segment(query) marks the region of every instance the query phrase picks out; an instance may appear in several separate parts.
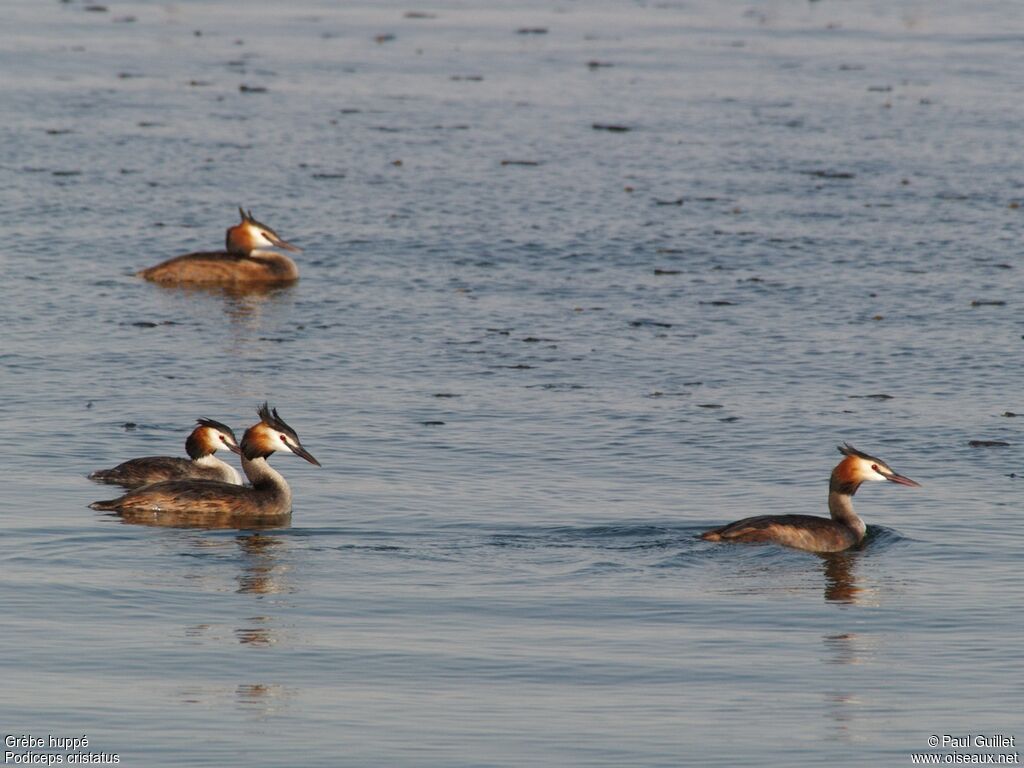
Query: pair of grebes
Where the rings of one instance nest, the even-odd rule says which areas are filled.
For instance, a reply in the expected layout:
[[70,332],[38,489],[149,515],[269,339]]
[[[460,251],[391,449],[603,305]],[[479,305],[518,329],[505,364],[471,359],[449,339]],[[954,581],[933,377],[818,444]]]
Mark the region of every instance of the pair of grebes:
[[[218,422],[202,418],[185,445],[191,460],[157,457],[136,459],[89,476],[98,481],[138,487],[118,499],[92,504],[93,509],[129,512],[221,514],[227,512],[241,518],[285,514],[291,510],[291,495],[287,483],[265,460],[277,450],[287,450],[319,466],[319,462],[301,446],[297,434],[266,403],[258,409],[260,422],[247,430],[240,445],[229,428]],[[774,543],[814,552],[839,552],[857,545],[866,537],[866,526],[854,510],[852,499],[863,482],[886,481],[905,486],[919,486],[916,482],[895,472],[884,461],[845,444],[838,448],[843,457],[830,476],[828,503],[830,518],[805,515],[769,515],[750,517],[702,533],[701,539],[717,542]],[[251,284],[277,284],[295,281],[299,274],[293,260],[281,254],[263,249],[269,246],[292,251],[299,250],[240,208],[241,222],[227,230],[226,251],[195,253],[177,257],[138,273],[146,279],[164,284],[237,286]],[[241,455],[243,470],[253,486],[241,486],[236,470],[212,455],[222,446]]]
[[[247,429],[239,443],[229,426],[211,419],[201,419],[186,441],[188,459],[168,456],[141,457],[127,461],[113,468],[94,472],[88,477],[98,482],[121,485],[133,490],[115,499],[95,502],[90,508],[134,517],[150,515],[172,521],[175,516],[206,516],[220,518],[267,520],[288,515],[291,510],[291,491],[283,476],[269,465],[268,458],[277,451],[287,451],[321,467],[319,461],[303,447],[297,434],[268,403],[258,407],[259,422]],[[251,485],[243,486],[237,470],[214,455],[221,448],[240,454],[242,469]]]

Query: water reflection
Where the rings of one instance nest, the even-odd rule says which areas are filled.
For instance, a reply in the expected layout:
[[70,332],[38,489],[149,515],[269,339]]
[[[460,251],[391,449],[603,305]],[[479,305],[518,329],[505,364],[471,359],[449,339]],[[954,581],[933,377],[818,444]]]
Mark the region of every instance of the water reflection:
[[849,552],[840,552],[838,553],[823,553],[816,555],[821,559],[825,578],[824,593],[824,599],[831,602],[850,603],[857,603],[864,594],[864,589],[856,583],[856,566],[860,555]]
[[236,541],[241,552],[242,568],[237,580],[239,593],[263,595],[288,593],[294,590],[286,578],[291,568],[281,562],[281,556],[287,552],[289,538],[253,534],[237,536]]
[[248,310],[256,308],[269,297],[288,295],[295,284],[276,285],[258,284],[247,284],[226,286],[218,285],[173,285],[153,284],[161,290],[172,291],[186,295],[219,297],[225,299],[229,315],[233,314],[230,306],[232,302],[237,303],[243,315]]
[[[288,580],[289,566],[283,561],[290,548],[290,539],[283,537],[255,533],[238,535],[232,538],[190,538],[190,545],[208,562],[213,554],[212,562],[219,564],[226,562],[237,563],[237,572],[232,576],[237,586],[234,594],[262,596],[286,594],[294,591],[294,585]],[[218,708],[232,704],[248,715],[262,718],[276,715],[284,711],[298,690],[267,681],[247,682],[230,681],[223,684],[190,686],[178,690],[177,697],[180,703]],[[228,625],[221,623],[203,623],[185,627],[185,636],[195,642],[222,644],[226,641],[245,649],[265,649],[280,644],[284,638],[275,627],[276,619],[272,612],[275,602],[262,601],[259,614],[246,616]],[[237,553],[237,558],[226,558],[233,550]]]
[[[238,564],[231,577],[236,586],[234,593],[242,595],[254,595],[258,597],[293,593],[296,589],[288,577],[291,569],[285,561],[291,543],[288,538],[255,533],[236,536],[230,539],[218,538],[197,538],[191,540],[192,547],[199,551],[190,554],[199,555],[205,575],[200,577],[213,591],[223,591],[223,563]],[[184,633],[187,637],[202,640],[222,641],[230,636],[240,645],[257,648],[264,648],[278,644],[281,638],[275,629],[276,618],[268,611],[276,602],[262,602],[260,612],[237,620],[238,624],[229,631],[224,624],[206,623],[187,626]],[[207,563],[216,564],[217,571],[211,580]],[[237,550],[238,557],[230,557],[232,548]]]
[[286,315],[294,298],[295,284],[277,285],[206,286],[200,285],[165,286],[157,284],[153,288],[158,291],[157,300],[167,305],[167,311],[174,316],[184,313],[190,315],[200,315],[211,321],[210,313],[214,306],[210,304],[211,300],[220,306],[227,320],[235,342],[246,339],[247,335],[262,332],[266,314],[271,307]]
[[[824,635],[822,639],[825,652],[822,658],[825,664],[849,666],[867,663],[870,659],[875,639],[858,633],[850,632]],[[853,733],[856,722],[856,708],[863,702],[854,690],[832,690],[822,691],[825,704],[823,711],[825,718],[834,725],[836,738],[842,741],[850,741],[855,738]],[[837,672],[832,674],[825,674],[825,679],[838,682],[858,680],[856,675],[849,672]]]
[[249,683],[238,685],[235,692],[236,705],[242,710],[263,717],[274,715],[287,707],[296,693],[296,689],[277,684],[261,683]]
[[206,707],[212,710],[220,710],[233,703],[238,710],[250,717],[263,718],[275,716],[287,710],[297,693],[295,688],[274,683],[262,682],[250,682],[233,685],[192,685],[178,689],[176,696],[180,703],[189,705]]

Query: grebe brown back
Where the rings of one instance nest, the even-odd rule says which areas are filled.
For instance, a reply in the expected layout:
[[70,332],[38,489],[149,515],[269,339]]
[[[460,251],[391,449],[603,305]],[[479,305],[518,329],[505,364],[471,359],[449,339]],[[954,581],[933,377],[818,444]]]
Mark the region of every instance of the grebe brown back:
[[274,230],[255,219],[250,211],[246,212],[239,208],[242,222],[226,230],[226,250],[222,251],[190,253],[173,258],[141,271],[136,274],[150,281],[169,285],[250,286],[282,285],[296,281],[299,276],[295,262],[284,254],[262,249],[270,246],[298,253],[301,249],[280,238]]
[[906,486],[920,486],[917,482],[896,473],[883,461],[845,444],[837,448],[845,457],[833,470],[830,480],[828,504],[832,519],[805,515],[771,515],[746,518],[722,527],[704,532],[701,536],[704,540],[755,543],[776,543],[799,549],[817,552],[837,552],[850,548],[863,540],[867,527],[853,509],[852,498],[863,481],[887,481]]
[[132,488],[166,480],[189,478],[215,480],[238,485],[242,482],[239,473],[231,466],[214,455],[218,449],[225,448],[235,453],[241,452],[233,431],[223,423],[210,419],[197,419],[197,425],[185,442],[188,459],[168,456],[158,456],[137,458],[122,463],[110,469],[95,471],[88,476],[90,480]]
[[260,421],[246,431],[241,442],[242,467],[252,486],[239,486],[211,480],[170,480],[136,489],[116,499],[95,502],[89,506],[97,510],[115,511],[127,517],[134,516],[172,518],[181,514],[194,522],[201,523],[204,516],[218,519],[253,520],[284,519],[290,514],[292,495],[285,479],[267,463],[267,458],[278,450],[286,450],[318,466],[319,462],[303,448],[296,432],[265,402],[258,410]]

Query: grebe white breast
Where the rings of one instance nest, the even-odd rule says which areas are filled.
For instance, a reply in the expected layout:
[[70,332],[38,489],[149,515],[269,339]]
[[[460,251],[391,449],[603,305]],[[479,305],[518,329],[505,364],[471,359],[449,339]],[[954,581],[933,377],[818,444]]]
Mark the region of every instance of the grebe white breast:
[[226,250],[220,251],[190,253],[173,258],[141,271],[136,274],[150,281],[168,285],[227,286],[283,285],[296,281],[299,275],[295,262],[286,255],[265,249],[272,247],[298,253],[300,248],[284,240],[270,227],[256,220],[250,211],[239,209],[242,221],[226,230]]
[[235,453],[242,453],[232,430],[222,423],[211,419],[197,419],[197,425],[188,437],[185,444],[189,459],[166,456],[141,457],[124,462],[110,469],[95,471],[88,476],[90,480],[133,488],[165,480],[189,478],[215,480],[238,485],[242,482],[239,473],[230,465],[214,455],[218,449],[225,448]]
[[97,510],[115,511],[124,515],[140,515],[161,516],[187,515],[194,519],[206,515],[217,519],[228,518],[240,520],[277,518],[287,516],[291,510],[292,501],[291,490],[284,478],[268,464],[267,459],[276,451],[288,451],[318,466],[320,462],[302,447],[297,433],[265,402],[258,410],[260,421],[246,431],[241,442],[242,468],[252,486],[241,486],[210,480],[170,480],[135,489],[116,499],[95,502],[89,506]]
[[701,538],[711,541],[758,543],[776,543],[799,549],[817,552],[838,552],[849,548],[861,542],[866,534],[866,526],[853,509],[852,498],[862,483],[869,481],[888,481],[900,485],[917,487],[921,484],[895,472],[883,461],[845,444],[837,448],[846,457],[834,468],[830,479],[828,503],[831,519],[806,515],[769,515],[746,518],[702,533]]

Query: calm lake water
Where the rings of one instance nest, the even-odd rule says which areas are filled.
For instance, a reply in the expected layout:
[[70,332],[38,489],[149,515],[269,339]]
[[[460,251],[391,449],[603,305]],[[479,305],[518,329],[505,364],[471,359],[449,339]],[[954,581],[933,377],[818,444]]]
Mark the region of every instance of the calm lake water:
[[[1022,385],[1024,144],[1019,5],[1011,2],[528,2],[208,1],[84,3],[7,0],[0,38],[0,198],[4,460],[0,719],[6,735],[79,737],[130,766],[905,766],[931,735],[1004,734],[1021,738],[1022,544]],[[291,528],[258,532],[137,527],[86,507],[117,492],[84,476],[137,455],[179,454],[195,417],[212,417],[244,430],[265,398],[277,406],[324,468],[275,455],[296,496]],[[924,487],[867,486],[856,498],[870,531],[864,549],[828,558],[779,548],[712,545],[694,538],[701,529],[755,513],[825,513],[827,479],[842,440],[880,456]],[[165,289],[135,279],[133,271],[186,251],[218,247],[240,204],[303,248],[298,285],[254,296]]]

